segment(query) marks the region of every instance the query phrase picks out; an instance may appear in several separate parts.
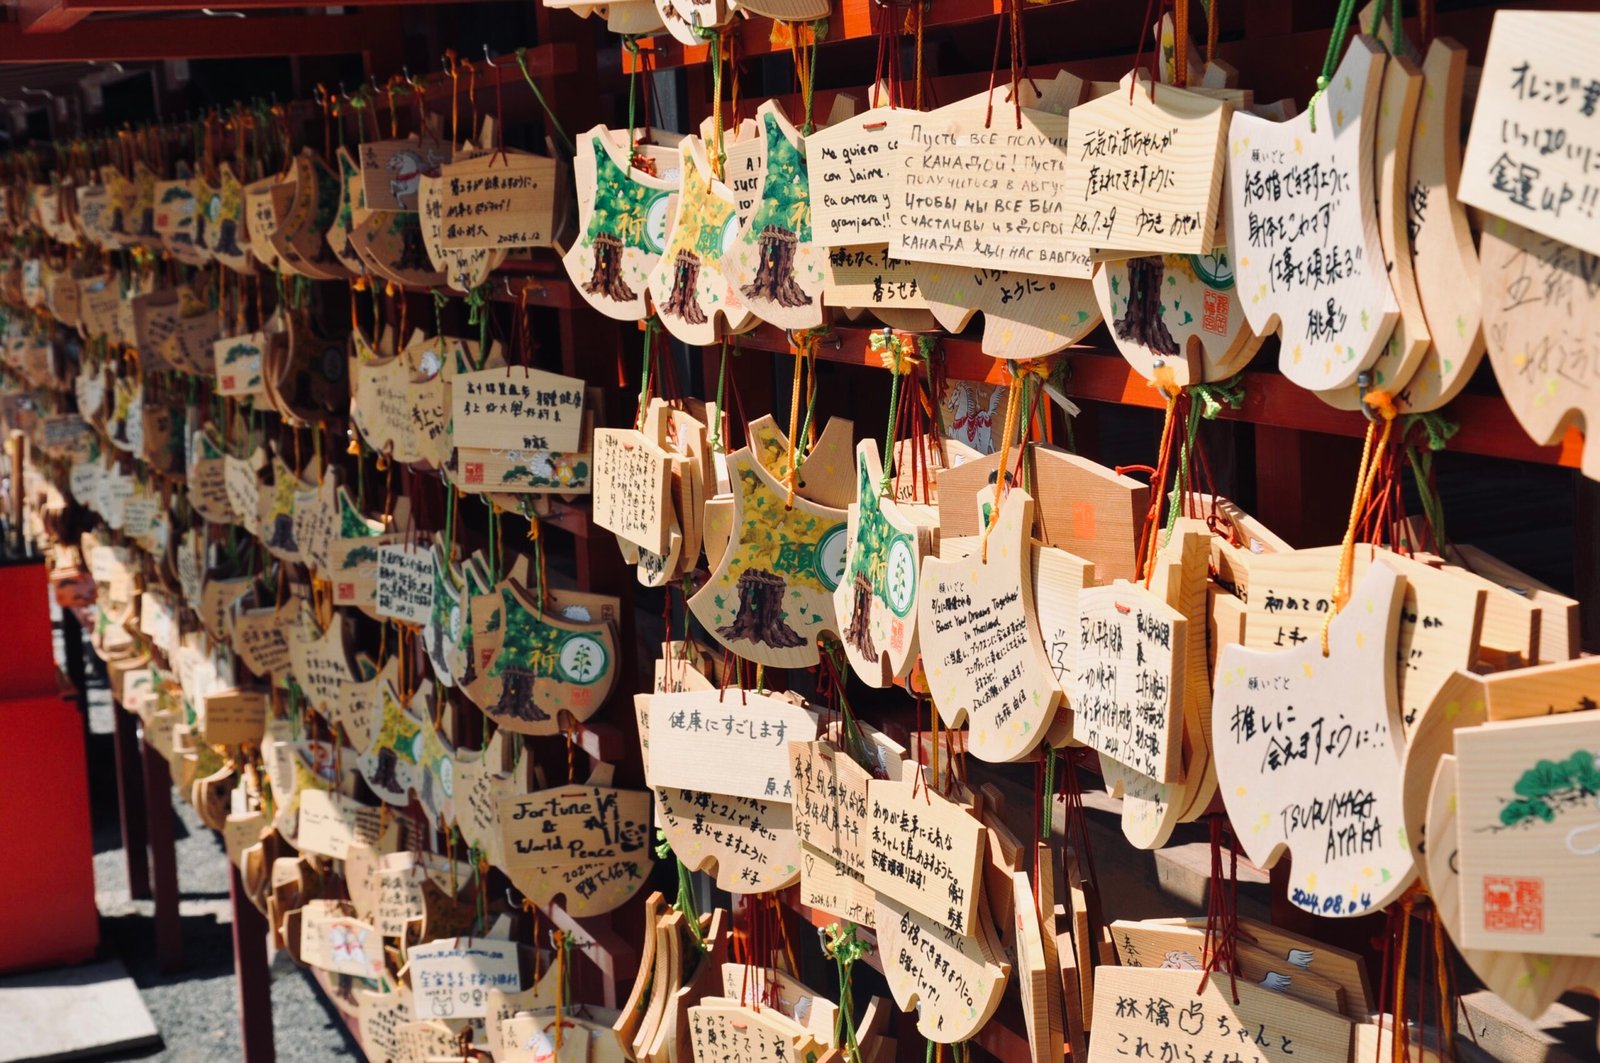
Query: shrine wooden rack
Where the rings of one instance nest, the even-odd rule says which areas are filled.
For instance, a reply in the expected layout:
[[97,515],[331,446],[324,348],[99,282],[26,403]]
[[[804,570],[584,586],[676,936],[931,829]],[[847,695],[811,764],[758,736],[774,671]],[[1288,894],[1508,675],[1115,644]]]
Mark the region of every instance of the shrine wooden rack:
[[[342,15],[256,15],[268,0],[229,5],[251,11],[249,18],[207,20],[203,33],[176,33],[173,20],[93,18],[92,12],[192,12],[199,6],[167,0],[25,0],[21,22],[0,25],[0,62],[145,61],[279,55],[301,58],[360,54],[370,75],[397,73],[407,56],[437,55],[438,26],[426,31],[428,48],[410,48],[395,13],[370,5]],[[1325,436],[1347,443],[1366,430],[1361,414],[1335,410],[1275,372],[1276,344],[1269,343],[1244,375],[1245,402],[1220,417],[1255,431],[1254,477],[1258,495],[1272,497],[1285,522],[1260,514],[1297,545],[1306,537],[1332,537],[1316,499],[1334,464],[1319,449]],[[610,414],[624,413],[637,384],[636,331],[588,309],[552,253],[506,262],[490,291],[496,303],[523,303],[540,312],[540,339],[563,371],[604,387]],[[133,896],[155,900],[158,950],[163,970],[183,964],[169,773],[161,756],[138,739],[136,719],[117,706],[115,748],[122,826]],[[529,69],[569,131],[618,116],[636,60],[600,23],[539,7],[537,41],[526,53]],[[1334,4],[1274,0],[1222,2],[1221,56],[1263,97],[1308,95],[1325,47]],[[1033,74],[1046,78],[1062,67],[1086,78],[1115,79],[1131,67],[1142,6],[1122,0],[1060,0],[1023,8]],[[972,27],[992,27],[1008,6],[1000,0],[932,0],[926,9],[931,94],[946,101],[983,88],[992,39]],[[1446,452],[1575,468],[1582,438],[1574,429],[1558,447],[1530,441],[1489,382],[1486,367],[1476,385],[1444,411],[1462,425]],[[247,1062],[273,1059],[264,920],[243,896],[236,870],[232,880],[235,958]],[[837,0],[817,65],[819,114],[840,91],[862,95],[871,73],[878,0]],[[1066,395],[1095,407],[1158,410],[1163,400],[1118,355],[1101,330],[1067,353]],[[553,503],[542,519],[570,536],[577,586],[620,596],[625,618],[634,616],[634,579],[606,534],[594,534],[585,506]],[[629,968],[637,911],[631,905],[609,919],[576,921],[548,912],[555,924],[586,939],[598,1000],[613,1003]],[[712,109],[708,49],[659,37],[638,42],[648,68],[680,84],[679,128],[691,128]],[[767,19],[737,21],[738,57],[755,68],[746,83],[778,96],[790,87],[787,45],[774,42]],[[1600,602],[1600,494],[1574,474],[1580,522],[1574,531],[1576,580],[1587,612]],[[764,326],[737,340],[742,351],[772,355],[768,374],[750,357],[730,367],[749,397],[772,396],[790,373],[788,336]],[[1480,57],[1495,7],[1587,9],[1582,0],[1521,0],[1507,5],[1478,4],[1439,12],[1438,32],[1457,37]],[[982,354],[974,336],[944,338],[942,353],[951,379],[997,384],[1008,380],[1006,365]],[[868,344],[871,328],[841,324],[816,354],[825,363],[884,376]],[[497,67],[479,69],[479,93],[520,91],[517,114],[538,122],[515,61],[503,54]],[[580,730],[578,744],[589,756],[638,758],[630,728]],[[1004,1023],[990,1023],[978,1043],[1001,1058],[1017,1058],[1023,1043]],[[427,100],[437,110],[452,89],[446,74],[428,77]],[[714,381],[716,350],[686,363]],[[429,296],[419,290],[406,293],[420,315]],[[632,378],[618,385],[617,365],[627,365]],[[816,921],[796,905],[796,920]],[[1591,614],[1584,629],[1600,629]]]

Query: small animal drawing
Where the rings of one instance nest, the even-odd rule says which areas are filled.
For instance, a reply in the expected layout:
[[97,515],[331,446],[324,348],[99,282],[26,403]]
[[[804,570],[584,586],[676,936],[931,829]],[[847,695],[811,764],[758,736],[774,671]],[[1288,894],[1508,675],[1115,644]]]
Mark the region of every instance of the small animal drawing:
[[437,177],[440,164],[444,161],[431,147],[423,152],[408,150],[397,151],[388,161],[387,168],[392,175],[389,182],[390,192],[403,208],[416,209],[420,179],[424,176]]

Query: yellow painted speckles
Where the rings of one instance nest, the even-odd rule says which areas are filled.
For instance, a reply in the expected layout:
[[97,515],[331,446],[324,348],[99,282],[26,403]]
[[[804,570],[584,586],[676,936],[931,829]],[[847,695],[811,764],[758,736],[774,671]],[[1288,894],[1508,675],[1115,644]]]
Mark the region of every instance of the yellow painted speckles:
[[1013,334],[1012,330],[1008,328],[1003,331],[1000,338],[1001,345],[1010,345],[1013,341]]
[[1547,956],[1540,955],[1535,957],[1533,961],[1537,973],[1542,977],[1548,978],[1553,972],[1553,961]]
[[1445,721],[1452,721],[1461,713],[1461,706],[1459,701],[1453,700],[1446,703],[1443,710]]
[[1371,866],[1363,868],[1362,874],[1370,879],[1375,876],[1375,871]]
[[1366,640],[1366,635],[1364,631],[1358,630],[1355,634],[1355,643],[1357,648],[1360,649],[1364,648]]
[[1345,115],[1341,107],[1335,114],[1335,124],[1340,130],[1345,125]]
[[1447,806],[1450,814],[1454,815],[1457,811],[1457,796],[1453,793],[1449,799]]
[[1238,786],[1236,789],[1236,795],[1242,797],[1248,793],[1248,788],[1244,786]]
[[1297,154],[1303,154],[1304,151],[1303,144],[1300,138],[1296,137],[1294,141],[1294,149]]
[[1422,121],[1417,121],[1415,134],[1418,139],[1424,138],[1426,136],[1427,126],[1426,122]]
[[1317,876],[1314,872],[1307,874],[1306,881],[1306,885],[1308,889],[1313,890],[1317,887]]
[[1303,348],[1301,344],[1296,344],[1293,349],[1292,356],[1294,364],[1299,364],[1303,356]]
[[1375,613],[1375,604],[1370,600],[1365,603],[1365,608],[1369,615]]
[[1324,373],[1331,373],[1331,366],[1332,362],[1331,358],[1329,359],[1325,359],[1324,366]]
[[1352,80],[1348,75],[1344,79],[1344,87],[1347,92],[1353,91],[1353,84]]
[[1302,664],[1303,671],[1306,678],[1309,679],[1313,678],[1314,672],[1312,664],[1308,661]]

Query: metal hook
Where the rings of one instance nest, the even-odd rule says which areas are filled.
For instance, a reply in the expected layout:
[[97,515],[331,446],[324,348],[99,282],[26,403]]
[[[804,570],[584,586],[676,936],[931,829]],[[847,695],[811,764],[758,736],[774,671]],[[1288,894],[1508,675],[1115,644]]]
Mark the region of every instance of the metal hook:
[[210,8],[202,8],[201,11],[204,16],[214,18],[226,17],[243,19],[247,17],[245,13],[241,11],[231,10],[222,10]]
[[492,68],[497,68],[498,64],[494,62],[490,54],[488,45],[484,42],[483,47],[484,62]]
[[1357,378],[1358,400],[1361,411],[1369,422],[1377,423],[1378,419],[1377,413],[1366,401],[1366,397],[1373,384],[1373,374],[1369,369],[1359,372]]
[[55,94],[47,90],[35,89],[25,86],[19,86],[19,90],[23,93],[41,96],[51,100],[55,99]]

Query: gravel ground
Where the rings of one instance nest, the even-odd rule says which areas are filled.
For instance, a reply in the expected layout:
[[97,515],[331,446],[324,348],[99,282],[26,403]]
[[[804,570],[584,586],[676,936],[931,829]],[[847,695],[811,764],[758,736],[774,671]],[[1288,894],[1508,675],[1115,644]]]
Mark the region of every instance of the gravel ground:
[[[186,969],[172,976],[159,974],[155,960],[153,902],[130,900],[116,804],[110,693],[91,674],[89,757],[93,819],[97,902],[101,916],[102,957],[120,957],[139,988],[165,1044],[158,1049],[114,1058],[199,1063],[241,1059],[242,1053],[232,952],[227,859],[219,836],[202,826],[188,804],[174,795],[181,916]],[[277,1060],[294,1062],[362,1057],[359,1050],[311,978],[283,952],[272,961],[272,1005]]]

